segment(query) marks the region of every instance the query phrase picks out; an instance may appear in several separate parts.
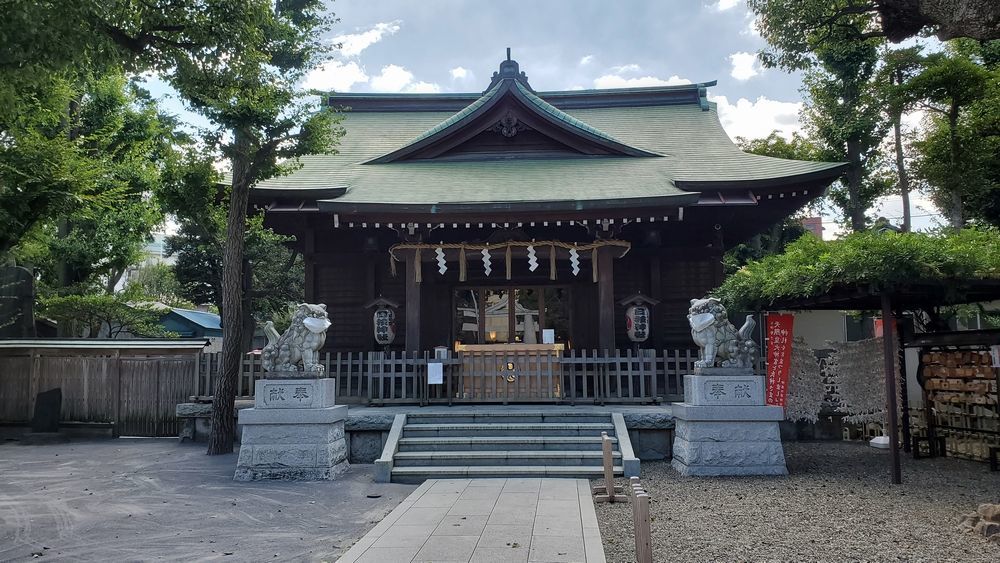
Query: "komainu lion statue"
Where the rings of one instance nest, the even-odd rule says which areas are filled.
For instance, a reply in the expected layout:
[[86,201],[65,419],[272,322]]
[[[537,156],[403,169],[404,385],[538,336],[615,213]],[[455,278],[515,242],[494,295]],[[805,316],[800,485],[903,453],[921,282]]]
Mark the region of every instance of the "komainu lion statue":
[[324,367],[319,361],[319,351],[326,341],[326,330],[331,326],[325,304],[308,304],[304,303],[299,305],[292,318],[289,328],[280,337],[274,328],[273,322],[268,321],[263,328],[267,338],[267,344],[262,351],[262,366],[265,372],[290,372],[299,371],[298,364],[301,360],[305,372],[322,372]]
[[701,359],[695,362],[695,367],[715,367],[718,361],[720,367],[752,368],[757,346],[751,338],[751,334],[756,324],[751,315],[747,315],[745,323],[738,331],[728,319],[727,311],[717,298],[705,298],[703,299],[692,299],[688,316],[692,337],[701,350]]

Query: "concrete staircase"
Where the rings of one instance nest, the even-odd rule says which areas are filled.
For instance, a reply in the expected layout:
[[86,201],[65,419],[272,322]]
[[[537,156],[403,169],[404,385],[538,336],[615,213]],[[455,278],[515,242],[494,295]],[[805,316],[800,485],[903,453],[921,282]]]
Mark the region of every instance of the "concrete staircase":
[[382,482],[420,482],[429,478],[530,477],[592,478],[603,475],[601,433],[606,432],[612,438],[615,474],[638,473],[638,460],[634,458],[622,415],[615,413],[555,413],[515,411],[509,412],[483,412],[397,414],[381,458],[376,461],[376,480]]

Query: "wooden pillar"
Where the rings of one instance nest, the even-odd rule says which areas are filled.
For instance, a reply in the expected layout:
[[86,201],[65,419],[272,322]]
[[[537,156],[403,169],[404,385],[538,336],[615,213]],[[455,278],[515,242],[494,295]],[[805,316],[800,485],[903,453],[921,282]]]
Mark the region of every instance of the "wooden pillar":
[[318,303],[319,301],[316,291],[315,276],[315,238],[316,234],[312,226],[311,222],[307,222],[305,233],[303,236],[304,242],[303,256],[304,266],[304,281],[305,301],[308,303]]
[[415,251],[410,251],[405,255],[406,264],[405,283],[406,349],[410,351],[422,351],[420,338],[421,310],[421,284],[416,281],[416,270],[422,266],[415,261]]
[[884,368],[887,410],[887,421],[889,440],[891,468],[891,484],[901,484],[901,476],[897,421],[896,417],[897,409],[897,400],[895,359],[893,326],[894,320],[891,298],[888,293],[883,292],[881,297],[883,326],[884,362]]
[[598,307],[599,313],[598,342],[600,350],[615,350],[615,333],[613,271],[613,258],[610,247],[603,247],[598,250]]

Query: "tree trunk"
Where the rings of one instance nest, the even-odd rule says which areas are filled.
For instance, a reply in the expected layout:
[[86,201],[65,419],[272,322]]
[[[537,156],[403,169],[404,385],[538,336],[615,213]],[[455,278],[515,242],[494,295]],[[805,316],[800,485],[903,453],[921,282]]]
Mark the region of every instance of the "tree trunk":
[[900,193],[902,201],[903,211],[903,221],[902,230],[905,232],[910,232],[912,228],[910,202],[909,196],[910,190],[909,180],[905,164],[902,142],[901,131],[901,115],[897,114],[893,116],[896,167]]
[[848,214],[853,232],[859,232],[865,229],[865,210],[860,201],[860,192],[863,169],[863,164],[861,159],[860,142],[856,139],[848,139],[847,144],[847,154],[849,166],[847,172],[848,204]]
[[214,395],[212,415],[212,428],[208,443],[207,454],[212,455],[231,453],[234,449],[235,431],[234,413],[236,388],[242,361],[243,293],[243,258],[245,238],[245,226],[250,185],[249,171],[251,164],[249,156],[249,139],[245,131],[235,130],[236,153],[232,160],[233,178],[227,220],[227,228],[223,251],[222,296],[222,316],[223,338],[220,372]]
[[[958,168],[958,155],[960,148],[957,133],[959,110],[958,104],[952,103],[948,116],[949,124],[949,134],[950,146],[949,155],[951,176],[955,179],[961,178]],[[964,226],[963,209],[963,203],[961,191],[961,185],[958,183],[951,183],[950,190],[951,207],[948,214],[951,227],[955,229],[960,229]]]

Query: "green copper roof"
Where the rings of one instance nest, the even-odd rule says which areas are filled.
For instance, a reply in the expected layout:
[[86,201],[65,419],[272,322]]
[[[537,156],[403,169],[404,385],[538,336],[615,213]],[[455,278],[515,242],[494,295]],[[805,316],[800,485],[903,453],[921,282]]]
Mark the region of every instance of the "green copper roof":
[[485,115],[506,97],[510,96],[517,99],[527,107],[528,111],[537,115],[570,135],[595,141],[613,154],[648,157],[660,155],[624,143],[610,135],[571,116],[548,103],[533,93],[527,83],[518,78],[497,78],[489,89],[479,98],[465,108],[420,134],[404,145],[368,161],[369,164],[386,164],[406,159],[409,155],[462,130],[476,121],[478,117]]
[[[315,155],[302,158],[301,168],[289,175],[270,179],[257,186],[273,194],[286,190],[296,197],[310,189],[323,190],[322,197],[346,212],[372,205],[432,207],[482,203],[501,209],[537,205],[540,209],[554,202],[575,202],[581,206],[624,206],[631,202],[671,200],[686,206],[696,190],[825,181],[833,181],[842,170],[843,164],[776,159],[742,152],[724,132],[715,103],[703,103],[693,86],[689,101],[677,101],[678,93],[672,90],[642,89],[641,100],[629,106],[637,90],[607,90],[600,97],[611,102],[586,103],[559,109],[563,94],[548,94],[549,102],[520,83],[504,86],[534,108],[584,134],[663,156],[648,158],[629,156],[579,156],[527,158],[523,154],[504,159],[484,160],[404,160],[375,165],[369,163],[458,124],[500,92],[501,81],[461,111],[427,111],[415,106],[435,101],[433,96],[419,95],[414,108],[346,112],[342,125],[347,130],[336,155]],[[656,98],[671,95],[673,100],[657,105]]]

